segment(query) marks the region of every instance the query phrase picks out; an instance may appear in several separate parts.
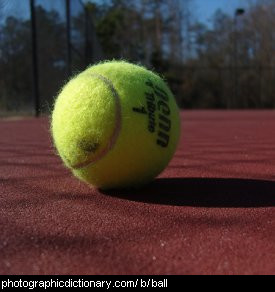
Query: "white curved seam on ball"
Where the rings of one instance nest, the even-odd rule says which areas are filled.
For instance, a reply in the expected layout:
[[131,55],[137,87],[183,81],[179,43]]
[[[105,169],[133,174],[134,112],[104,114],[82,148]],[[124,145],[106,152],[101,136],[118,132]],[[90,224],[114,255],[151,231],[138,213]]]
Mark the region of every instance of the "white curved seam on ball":
[[102,149],[100,153],[95,157],[91,159],[89,159],[85,161],[72,166],[73,169],[80,169],[88,166],[98,161],[104,157],[114,146],[119,135],[121,128],[121,110],[120,97],[118,93],[110,80],[102,75],[95,73],[89,73],[91,76],[99,79],[105,83],[110,90],[114,99],[115,103],[115,124],[113,132],[109,141],[109,142],[106,147]]

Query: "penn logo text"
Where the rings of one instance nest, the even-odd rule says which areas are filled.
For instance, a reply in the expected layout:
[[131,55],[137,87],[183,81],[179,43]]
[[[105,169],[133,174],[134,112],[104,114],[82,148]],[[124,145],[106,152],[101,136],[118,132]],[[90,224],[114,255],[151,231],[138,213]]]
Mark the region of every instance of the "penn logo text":
[[157,133],[157,137],[156,142],[157,145],[164,148],[168,146],[169,142],[170,132],[171,127],[170,110],[168,103],[169,103],[169,96],[166,91],[155,84],[151,80],[147,80],[145,84],[146,84],[145,98],[146,102],[145,106],[138,107],[134,107],[133,110],[134,112],[146,115],[148,118],[148,131],[151,133]]

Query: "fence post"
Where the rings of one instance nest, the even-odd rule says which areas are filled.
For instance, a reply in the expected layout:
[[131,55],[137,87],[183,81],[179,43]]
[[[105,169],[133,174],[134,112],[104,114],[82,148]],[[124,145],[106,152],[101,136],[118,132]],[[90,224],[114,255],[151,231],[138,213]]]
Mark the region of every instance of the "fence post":
[[67,74],[69,78],[72,74],[72,64],[71,47],[71,13],[70,0],[66,0],[66,32],[67,50]]
[[39,117],[40,113],[39,111],[40,105],[39,84],[38,60],[37,47],[37,34],[36,25],[35,4],[35,0],[30,0],[30,4],[31,24],[31,34],[32,54],[32,65],[33,81],[32,79],[33,85],[34,106],[34,108],[36,117]]

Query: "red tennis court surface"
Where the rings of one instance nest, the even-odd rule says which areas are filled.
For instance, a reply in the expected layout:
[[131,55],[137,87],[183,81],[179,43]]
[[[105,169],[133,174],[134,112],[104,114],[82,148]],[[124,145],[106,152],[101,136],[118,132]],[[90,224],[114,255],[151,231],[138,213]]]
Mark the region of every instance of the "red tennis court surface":
[[116,191],[105,193],[92,189],[75,179],[62,165],[60,160],[54,153],[49,134],[49,123],[47,119],[1,120],[0,128],[0,274],[275,274],[275,111],[234,112],[218,111],[182,112],[182,138],[176,155],[164,173],[150,185],[142,189],[133,191]]

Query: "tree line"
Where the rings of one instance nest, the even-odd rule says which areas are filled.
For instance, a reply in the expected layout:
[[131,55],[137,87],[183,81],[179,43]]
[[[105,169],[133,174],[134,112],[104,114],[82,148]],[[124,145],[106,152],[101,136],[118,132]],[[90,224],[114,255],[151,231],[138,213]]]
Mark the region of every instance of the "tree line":
[[[85,3],[81,12],[71,18],[71,32],[72,68],[75,73],[96,60],[119,58],[143,64],[164,76],[175,94],[179,105],[184,108],[275,108],[274,90],[275,88],[274,57],[275,38],[274,34],[275,20],[275,2],[271,0],[251,1],[242,12],[230,15],[218,10],[213,16],[210,24],[202,23],[196,16],[196,8],[192,0],[114,0],[102,2],[91,1]],[[13,109],[21,108],[31,103],[31,92],[32,88],[31,73],[30,19],[10,16],[5,18],[0,27],[0,108]],[[45,111],[50,107],[59,87],[66,78],[67,49],[66,44],[66,22],[61,16],[62,12],[55,10],[47,10],[41,6],[36,6],[36,14],[38,35],[39,74],[41,98]]]

